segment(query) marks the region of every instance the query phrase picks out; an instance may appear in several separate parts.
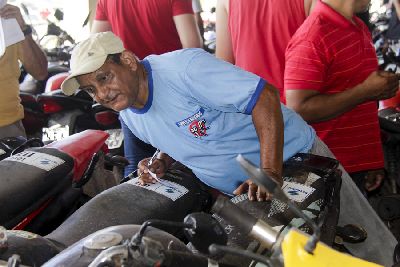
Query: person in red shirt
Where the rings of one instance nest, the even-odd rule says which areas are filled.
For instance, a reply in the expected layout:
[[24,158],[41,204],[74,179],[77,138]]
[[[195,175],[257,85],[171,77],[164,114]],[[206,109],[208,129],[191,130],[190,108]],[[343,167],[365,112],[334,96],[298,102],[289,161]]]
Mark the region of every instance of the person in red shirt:
[[361,176],[366,182],[366,189],[370,191],[376,189],[384,177],[383,168],[384,164],[376,101],[394,96],[398,88],[398,75],[376,70],[378,66],[376,55],[371,40],[371,36],[365,24],[353,14],[360,12],[368,6],[369,0],[325,0],[317,4],[315,11],[298,30],[291,41],[286,52],[285,89],[287,105],[296,111],[315,128],[319,137],[325,142],[352,177]]
[[122,0],[98,0],[95,19],[93,23],[92,32],[98,32],[111,31],[121,38],[126,48],[133,52],[141,59],[150,54],[160,54],[184,48],[193,47],[202,47],[202,42],[193,13],[192,5],[192,1],[184,0],[148,0],[144,1]]
[[[148,0],[144,1],[126,0],[99,0],[97,3],[95,19],[91,31],[94,33],[107,31],[111,31],[121,38],[126,49],[132,51],[141,59],[151,54],[160,54],[184,48],[197,47],[202,47],[202,39],[193,12],[192,5],[192,1],[186,0]],[[151,156],[156,149],[145,143],[133,135],[133,134],[121,120],[121,125],[124,136],[124,149],[125,157],[129,160],[130,164],[125,168],[125,175],[129,174],[135,170],[140,160]]]
[[[353,179],[361,177],[363,184],[367,190],[373,190],[379,186],[384,176],[383,168],[384,163],[378,118],[376,101],[394,96],[398,89],[399,83],[399,75],[378,70],[378,63],[368,27],[354,14],[367,10],[370,0],[323,0],[318,1],[312,13],[305,21],[292,38],[287,48],[284,81],[284,87],[287,106],[298,112],[307,122],[312,124],[318,135],[327,145]],[[393,253],[395,242],[394,237],[389,235],[382,240],[382,235],[387,235],[386,226],[378,227],[373,218],[365,218],[365,223],[369,236],[366,242],[370,242],[370,257],[385,250]],[[355,208],[345,204],[345,198],[354,197],[341,194],[342,201],[341,212],[348,215],[350,220]],[[373,236],[376,231],[379,236]]]
[[218,0],[217,5],[217,9],[216,32],[217,36],[216,43],[216,57],[222,59],[238,66],[245,70],[252,72],[262,77],[279,89],[281,101],[284,102],[283,87],[284,68],[285,58],[285,50],[292,36],[304,21],[310,12],[316,0]]

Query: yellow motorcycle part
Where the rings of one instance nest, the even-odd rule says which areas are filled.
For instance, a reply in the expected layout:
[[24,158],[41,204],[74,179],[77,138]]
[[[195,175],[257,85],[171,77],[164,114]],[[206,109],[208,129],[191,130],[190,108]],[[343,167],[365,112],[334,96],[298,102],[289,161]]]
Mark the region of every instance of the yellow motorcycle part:
[[310,237],[307,235],[297,230],[290,230],[288,234],[285,237],[282,243],[282,251],[285,267],[350,267],[379,267],[380,265],[373,263],[339,252],[320,242],[317,245],[312,255],[303,249]]

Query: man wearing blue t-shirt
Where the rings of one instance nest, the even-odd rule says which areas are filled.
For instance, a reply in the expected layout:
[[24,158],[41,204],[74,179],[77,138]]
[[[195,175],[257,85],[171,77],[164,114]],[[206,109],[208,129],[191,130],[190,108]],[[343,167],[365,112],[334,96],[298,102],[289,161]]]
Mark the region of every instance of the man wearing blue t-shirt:
[[[146,183],[157,182],[150,172],[161,178],[175,159],[190,168],[199,179],[210,186],[228,195],[243,193],[247,190],[251,200],[264,200],[269,198],[268,194],[249,181],[234,158],[240,153],[258,165],[273,178],[281,184],[282,162],[299,152],[309,152],[325,156],[333,156],[329,150],[315,135],[314,130],[303,121],[299,115],[280,104],[278,95],[275,88],[259,77],[218,59],[200,49],[185,49],[157,56],[148,56],[142,61],[138,61],[134,54],[124,49],[121,40],[110,32],[104,32],[92,36],[78,45],[73,51],[71,61],[71,74],[61,86],[65,94],[73,94],[78,87],[87,92],[99,103],[120,112],[121,118],[137,137],[162,150],[147,168],[148,158],[139,163],[141,182]],[[375,249],[374,256],[378,255],[375,261],[383,262],[392,251],[390,245],[396,241],[351,180],[344,170],[341,194],[341,207],[340,224],[357,223],[365,227],[372,240],[363,244],[361,248],[348,248],[358,256],[365,258],[371,256],[366,247]],[[379,233],[375,233],[377,225],[381,226]],[[383,249],[384,244],[389,246]]]

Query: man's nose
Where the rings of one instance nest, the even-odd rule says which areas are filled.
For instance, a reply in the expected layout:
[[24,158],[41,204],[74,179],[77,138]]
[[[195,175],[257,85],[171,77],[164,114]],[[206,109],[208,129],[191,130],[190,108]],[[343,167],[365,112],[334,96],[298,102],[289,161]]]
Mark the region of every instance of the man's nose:
[[100,103],[101,102],[107,101],[107,100],[109,93],[109,89],[105,86],[101,87],[98,87],[98,89],[96,93],[96,99],[97,97],[96,101]]

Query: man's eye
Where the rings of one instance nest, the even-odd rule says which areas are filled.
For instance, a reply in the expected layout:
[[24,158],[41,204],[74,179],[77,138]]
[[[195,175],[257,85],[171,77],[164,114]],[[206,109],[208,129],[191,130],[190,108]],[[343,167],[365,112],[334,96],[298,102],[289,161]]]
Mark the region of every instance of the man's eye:
[[107,74],[101,75],[99,78],[99,80],[104,82],[105,81],[108,79],[109,75],[108,72]]

